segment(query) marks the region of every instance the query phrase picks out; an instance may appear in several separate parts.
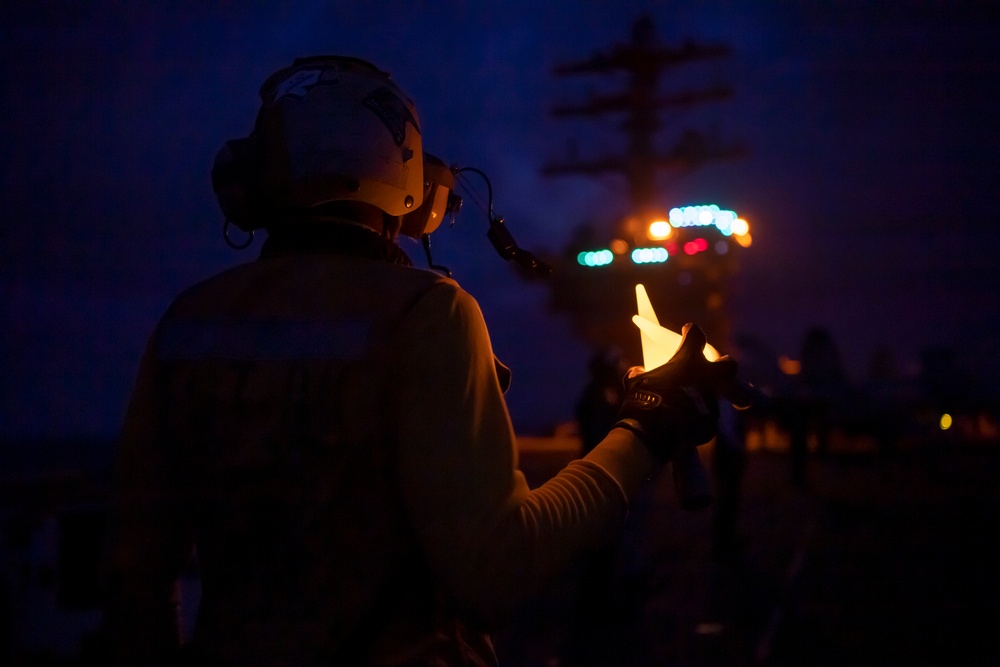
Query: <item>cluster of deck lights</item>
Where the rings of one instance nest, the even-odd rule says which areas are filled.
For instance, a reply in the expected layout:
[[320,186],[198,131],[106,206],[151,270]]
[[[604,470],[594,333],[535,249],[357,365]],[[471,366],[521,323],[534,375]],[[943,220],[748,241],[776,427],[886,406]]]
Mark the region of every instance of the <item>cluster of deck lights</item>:
[[739,218],[734,211],[721,209],[718,205],[703,205],[679,207],[674,208],[669,211],[669,223],[674,228],[714,225],[723,235],[740,234],[741,229],[739,224],[735,230],[734,225]]
[[[649,224],[647,236],[653,243],[668,240],[678,228],[714,226],[723,236],[730,237],[741,246],[748,247],[752,240],[749,233],[749,224],[732,210],[721,209],[718,205],[695,205],[674,208],[669,211],[668,220],[656,220]],[[695,238],[685,242],[679,248],[675,243],[670,249],[657,245],[632,249],[629,256],[634,264],[650,264],[666,262],[672,252],[681,252],[691,256],[708,250],[709,242],[704,238]],[[621,240],[615,240],[610,248],[581,252],[576,256],[579,265],[589,267],[599,267],[613,264],[616,256],[627,253],[627,244]],[[714,243],[715,253],[722,255],[728,252],[729,246],[725,238]]]

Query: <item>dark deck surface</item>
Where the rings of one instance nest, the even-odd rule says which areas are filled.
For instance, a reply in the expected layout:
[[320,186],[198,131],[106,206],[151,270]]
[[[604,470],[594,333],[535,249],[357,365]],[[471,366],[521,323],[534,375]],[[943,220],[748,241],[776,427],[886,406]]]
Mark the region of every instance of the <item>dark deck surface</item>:
[[[740,548],[719,552],[713,549],[713,509],[688,514],[677,509],[668,475],[634,504],[623,540],[600,561],[581,564],[534,601],[496,641],[503,667],[652,666],[1000,665],[1000,457],[1000,445],[950,443],[896,451],[892,456],[842,452],[808,458],[804,487],[793,485],[790,458],[783,453],[753,452],[747,456],[737,523]],[[554,440],[526,441],[521,465],[534,485],[560,469],[573,454],[573,447]],[[79,666],[93,664],[93,660],[16,660],[13,664]],[[89,499],[88,488],[59,479],[57,487]],[[4,636],[7,648],[16,637]]]
[[[743,480],[738,527],[742,548],[730,553],[713,554],[712,512],[684,513],[676,508],[668,481],[656,486],[630,516],[630,527],[610,569],[612,586],[591,623],[575,622],[581,607],[579,570],[541,597],[497,643],[505,666],[632,665],[1000,665],[1000,539],[1000,447],[949,445],[878,456],[871,454],[812,456],[808,463],[805,489],[792,484],[788,456],[761,452],[750,454]],[[530,475],[533,461],[529,453],[522,463]]]

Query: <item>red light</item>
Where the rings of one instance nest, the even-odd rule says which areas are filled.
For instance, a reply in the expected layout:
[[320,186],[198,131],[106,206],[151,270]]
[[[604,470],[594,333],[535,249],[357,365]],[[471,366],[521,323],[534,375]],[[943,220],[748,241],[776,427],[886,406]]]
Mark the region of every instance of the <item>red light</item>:
[[690,241],[685,243],[683,247],[685,254],[689,255],[693,255],[697,253],[698,249],[697,245],[694,241]]
[[698,238],[694,240],[694,244],[696,245],[697,251],[701,252],[702,251],[706,251],[708,248],[708,243],[706,239],[702,238]]

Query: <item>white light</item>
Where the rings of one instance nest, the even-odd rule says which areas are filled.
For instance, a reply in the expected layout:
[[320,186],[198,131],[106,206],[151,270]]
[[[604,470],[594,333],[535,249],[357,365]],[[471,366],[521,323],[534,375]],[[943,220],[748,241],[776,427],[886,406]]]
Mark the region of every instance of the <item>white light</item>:
[[695,205],[671,208],[668,216],[670,225],[674,227],[705,226],[715,225],[724,236],[737,231],[731,229],[733,224],[738,218],[734,211],[721,209],[718,205],[713,204],[709,205]]
[[669,212],[669,220],[671,225],[676,228],[683,226],[683,212],[680,208],[674,207]]
[[716,217],[715,224],[719,231],[726,235],[730,235],[732,224],[736,217],[735,213],[732,211],[720,211]]
[[632,251],[631,257],[633,262],[637,264],[654,263],[660,263],[666,261],[669,255],[666,249],[661,247],[653,247],[649,248],[637,248]]
[[659,220],[651,223],[649,227],[648,235],[651,240],[663,240],[669,237],[672,231],[670,224],[667,221]]

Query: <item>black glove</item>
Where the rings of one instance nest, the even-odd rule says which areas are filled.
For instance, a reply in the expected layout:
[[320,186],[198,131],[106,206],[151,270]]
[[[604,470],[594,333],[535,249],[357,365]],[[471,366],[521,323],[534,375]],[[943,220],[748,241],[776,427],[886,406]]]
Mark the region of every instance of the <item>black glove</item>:
[[733,385],[737,367],[737,363],[726,355],[711,363],[704,357],[705,335],[697,325],[687,323],[682,330],[682,341],[676,353],[668,362],[648,372],[644,372],[638,367],[631,369],[625,379],[625,397],[619,411],[616,426],[631,430],[643,441],[661,464],[670,460],[679,449],[696,446],[708,442],[716,435],[719,410],[716,396]]

